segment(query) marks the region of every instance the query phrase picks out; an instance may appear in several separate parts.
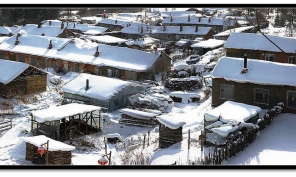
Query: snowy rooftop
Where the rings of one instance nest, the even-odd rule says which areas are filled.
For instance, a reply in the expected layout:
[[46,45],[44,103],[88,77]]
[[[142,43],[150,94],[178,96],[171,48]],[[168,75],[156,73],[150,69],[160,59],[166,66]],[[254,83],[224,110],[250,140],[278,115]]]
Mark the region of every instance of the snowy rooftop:
[[29,64],[24,63],[20,62],[16,62],[7,60],[4,60],[0,59],[0,83],[6,84],[10,82],[14,79],[25,70],[29,67]]
[[170,11],[166,12],[161,12],[161,16],[164,17],[170,17],[170,15],[174,17],[178,17],[185,16],[187,17],[189,15],[194,15],[196,14],[195,11]]
[[[63,47],[65,45],[70,42],[70,39],[52,37],[22,34],[21,35],[18,39],[19,43],[18,45],[14,45],[14,44],[16,40],[16,35],[10,37],[3,41],[0,45],[0,50],[5,50],[13,52],[31,54],[31,55],[44,56],[50,57],[55,56],[56,51]],[[52,41],[52,49],[48,49],[49,44],[51,39]]]
[[75,115],[88,112],[99,110],[102,108],[100,107],[91,105],[87,105],[75,103],[71,103],[69,104],[58,106],[53,106],[46,109],[45,109],[34,111],[31,112],[36,121],[40,123],[57,120],[61,120],[61,119],[66,117]]
[[[65,85],[62,89],[65,92],[84,96],[97,99],[103,100],[107,100],[119,91],[132,83],[130,82],[117,79],[100,76],[93,75],[84,73],[81,73],[81,74],[71,81]],[[86,79],[90,80],[89,81],[89,89],[85,91],[86,85]]]
[[244,122],[248,120],[258,114],[261,110],[261,108],[257,106],[249,105],[243,103],[239,103],[231,101],[227,101],[225,102],[219,106],[211,110],[204,113],[205,120],[208,121],[215,121],[219,120],[224,123],[229,123],[229,122],[234,120],[240,122]]
[[7,35],[11,32],[12,32],[10,28],[4,26],[0,26],[0,34],[4,34]]
[[223,57],[219,59],[219,60],[211,74],[212,78],[224,78],[225,80],[229,80],[242,83],[252,83],[266,85],[279,85],[296,86],[295,78],[291,77],[287,77],[287,76],[295,74],[296,66],[291,64],[286,64],[275,62],[266,61],[253,59],[247,59],[247,66],[248,70],[247,73],[241,74],[241,71],[244,66],[244,59],[242,58]]
[[[281,50],[279,49],[261,34],[245,33],[232,33],[224,45],[224,48],[246,49],[251,50],[261,50],[266,51],[281,52]],[[268,38],[281,48],[284,52],[288,53],[292,53],[295,54],[296,46],[296,40],[295,38],[281,37],[269,35],[266,35]]]
[[[143,26],[143,34],[155,33],[166,34],[189,34],[204,35],[208,34],[211,29],[213,28],[209,27],[198,27],[198,29],[196,32],[196,27],[194,26],[182,26],[182,31],[180,31],[180,26],[166,26],[164,32],[164,26]],[[136,27],[131,26],[127,27],[124,27],[121,31],[122,33],[133,34],[141,34],[141,27]]]
[[208,40],[202,41],[199,42],[191,45],[191,47],[192,47],[195,48],[193,47],[209,48],[211,49],[223,46],[223,45],[226,41],[225,40],[209,39]]
[[157,116],[157,120],[162,124],[163,124],[168,127],[172,129],[177,129],[187,123],[184,122],[184,120],[183,122],[181,117],[174,117],[166,115],[159,115],[161,116]]
[[23,26],[12,32],[15,34],[19,32],[19,33],[23,34],[36,35],[40,35],[40,37],[43,33],[45,36],[49,36],[53,37],[57,36],[63,32],[63,31],[64,30],[57,26],[41,25],[40,29],[39,27],[38,29],[38,25],[34,24],[28,24],[25,26]]
[[105,44],[112,43],[123,43],[127,41],[128,40],[124,39],[108,35],[103,35],[101,36],[89,36],[88,38],[92,40],[93,41],[95,41],[101,43],[107,43]]
[[71,151],[75,149],[75,146],[73,146],[66,144],[65,143],[54,140],[43,135],[37,135],[39,136],[27,137],[21,137],[19,138],[26,142],[27,142],[36,146],[38,147],[42,146],[40,145],[48,142],[46,141],[50,141],[48,143],[48,151]]
[[243,32],[247,30],[253,29],[255,27],[253,26],[243,26],[245,27],[240,27],[232,29],[227,30],[214,35],[213,35],[214,37],[223,36],[228,36],[232,33],[239,33]]
[[[211,18],[209,22],[209,18],[194,16],[190,16],[190,21],[188,21],[188,14],[187,16],[177,17],[172,17],[172,21],[171,23],[170,18],[165,18],[162,23],[163,25],[172,24],[193,24],[200,25],[198,24],[215,25],[223,25],[225,21],[225,19]],[[199,20],[200,17],[200,22]]]
[[150,38],[145,37],[143,38],[139,38],[135,40],[131,41],[126,41],[125,43],[128,45],[137,45],[142,47],[147,46],[149,46],[155,43],[155,41]]
[[158,114],[159,116],[159,114],[147,112],[137,110],[126,108],[122,109],[120,109],[119,112],[120,112],[127,115],[137,118],[142,119],[148,119],[155,118]]

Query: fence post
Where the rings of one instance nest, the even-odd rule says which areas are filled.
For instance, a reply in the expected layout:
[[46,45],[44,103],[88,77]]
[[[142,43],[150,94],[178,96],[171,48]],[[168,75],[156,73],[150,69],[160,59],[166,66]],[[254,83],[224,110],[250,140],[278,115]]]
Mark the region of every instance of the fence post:
[[144,135],[143,148],[145,148],[145,145],[146,133]]
[[190,130],[189,128],[188,139],[188,149],[190,149]]
[[148,130],[148,138],[147,145],[149,146],[150,133],[150,130]]

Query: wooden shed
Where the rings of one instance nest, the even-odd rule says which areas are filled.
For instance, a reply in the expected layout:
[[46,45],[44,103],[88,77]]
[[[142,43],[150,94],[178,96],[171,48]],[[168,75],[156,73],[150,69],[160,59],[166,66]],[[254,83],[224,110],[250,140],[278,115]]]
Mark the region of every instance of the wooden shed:
[[152,127],[156,126],[158,123],[157,119],[155,118],[160,114],[150,112],[146,112],[132,109],[127,108],[121,109],[118,111],[122,113],[119,122],[124,124],[137,126]]
[[[45,165],[45,164],[50,165],[71,165],[72,163],[72,153],[71,151],[75,149],[75,146],[73,146],[54,140],[43,135],[38,135],[40,136],[26,137],[21,137],[22,140],[26,142],[26,155],[25,159],[30,161],[34,164]],[[42,147],[42,144],[47,144],[48,141],[48,151],[46,152],[41,156],[37,151],[38,147]]]
[[41,110],[33,111],[31,113],[31,131],[33,135],[45,135],[49,137],[60,141],[71,140],[73,138],[98,132],[102,130],[103,125],[101,111],[101,107],[91,105],[87,105],[75,103],[71,103],[66,105],[56,106]]
[[12,61],[4,60],[0,59],[0,96],[3,97],[12,97],[18,94],[26,94],[44,92],[46,91],[47,77],[47,73],[37,68],[24,63]]
[[181,118],[178,118],[165,115],[161,115],[157,117],[157,119],[159,123],[159,147],[162,148],[166,148],[174,144],[182,141],[183,139],[183,135],[182,131],[183,129],[183,125],[186,123],[182,121]]

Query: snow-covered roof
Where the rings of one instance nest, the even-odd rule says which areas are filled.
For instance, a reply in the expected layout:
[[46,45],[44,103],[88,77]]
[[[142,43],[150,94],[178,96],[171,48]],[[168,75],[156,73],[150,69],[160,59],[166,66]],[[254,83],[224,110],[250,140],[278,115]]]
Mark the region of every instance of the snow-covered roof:
[[296,65],[273,62],[254,59],[247,59],[247,66],[248,70],[247,73],[241,74],[241,70],[243,69],[244,65],[244,58],[221,57],[212,72],[211,77],[214,78],[224,78],[222,79],[243,83],[252,83],[264,85],[279,85],[296,86],[295,78],[291,77],[286,76],[291,76],[295,73]]
[[20,62],[11,61],[7,60],[4,60],[0,59],[0,83],[6,84],[10,82],[23,72],[25,70],[29,67],[29,64],[24,63]]
[[147,46],[149,46],[155,43],[155,41],[150,38],[144,37],[143,38],[139,38],[135,40],[131,41],[126,41],[125,43],[128,45],[137,45],[142,47]]
[[[40,56],[51,57],[55,56],[56,52],[65,45],[70,42],[70,39],[53,37],[35,35],[20,34],[22,35],[18,38],[19,44],[17,45],[14,44],[16,40],[16,35],[13,36],[8,38],[2,42],[0,46],[0,50],[4,50],[18,53],[22,53]],[[48,49],[49,44],[51,39],[52,43],[52,49]]]
[[0,44],[8,38],[10,37],[7,36],[0,36]]
[[[246,49],[251,50],[260,50],[264,51],[281,52],[281,50],[277,48],[277,47],[261,34],[247,33],[231,33],[231,34],[228,39],[224,45],[224,48]],[[265,35],[278,46],[285,52],[287,53],[291,53],[295,54],[296,46],[296,39],[294,38],[282,37],[269,35]]]
[[24,34],[35,35],[40,35],[40,37],[43,33],[45,36],[49,36],[53,37],[57,36],[63,32],[63,31],[64,30],[57,26],[41,25],[40,29],[39,27],[38,29],[38,25],[34,24],[28,24],[25,26],[23,26],[12,32],[15,34],[18,33]]
[[66,117],[84,113],[99,110],[101,110],[101,107],[90,105],[81,104],[75,103],[71,103],[69,104],[58,106],[53,106],[46,109],[45,109],[34,111],[31,112],[36,121],[40,123],[57,120],[61,120],[61,119]]
[[209,39],[208,40],[202,41],[199,42],[191,45],[191,47],[192,47],[195,48],[193,47],[209,48],[211,49],[223,46],[223,45],[226,41],[225,40]]
[[159,115],[161,116],[157,116],[157,120],[162,124],[172,129],[177,129],[187,123],[184,122],[184,120],[183,122],[181,117],[174,117],[166,115]]
[[41,144],[47,143],[48,140],[48,151],[71,151],[77,148],[74,147],[76,146],[69,145],[59,141],[54,140],[43,135],[37,135],[39,136],[27,137],[21,137],[19,138],[26,142],[27,142],[36,146],[39,147],[41,146]]
[[194,26],[182,26],[182,31],[180,31],[180,26],[166,26],[164,32],[164,26],[143,26],[143,33],[141,33],[141,27],[137,27],[129,26],[128,27],[124,27],[121,31],[122,33],[133,34],[148,34],[152,33],[163,34],[190,34],[201,35],[205,35],[209,33],[209,31],[213,28],[209,27],[198,27],[198,29],[196,32],[196,27]]
[[[171,19],[169,18],[165,18],[162,22],[163,25],[174,24],[188,24],[205,25],[218,25],[223,26],[225,21],[229,20],[228,19],[224,19],[212,18],[211,16],[210,21],[208,17],[207,18],[203,17],[195,16],[190,16],[190,21],[188,21],[188,14],[187,16],[177,17],[172,17],[172,22],[170,21]],[[200,17],[200,22],[199,20]]]
[[123,43],[127,41],[128,40],[124,39],[108,35],[103,35],[101,36],[89,36],[88,38],[92,40],[93,41],[95,41],[101,43],[107,43],[105,44],[112,43]]
[[[81,73],[81,74],[71,81],[65,85],[62,89],[65,93],[66,92],[79,95],[97,99],[102,100],[107,100],[111,97],[116,93],[127,86],[133,84],[130,82],[117,79],[100,76],[93,75],[91,74]],[[87,78],[89,81],[89,89],[85,90],[86,86],[86,82]]]
[[177,46],[182,46],[189,42],[192,42],[188,39],[181,39],[174,44]]
[[170,17],[170,15],[174,17],[178,17],[185,16],[187,17],[188,15],[192,15],[191,16],[196,14],[195,11],[168,11],[166,12],[161,12],[161,16],[164,17]]
[[101,22],[98,23],[103,24],[110,24],[115,25],[124,26],[131,21],[119,19],[113,18],[105,18],[99,21]]
[[126,108],[122,109],[120,109],[119,112],[120,112],[127,115],[140,119],[147,119],[156,118],[157,114],[158,116],[159,114],[147,112],[137,110]]
[[105,137],[108,138],[118,138],[122,143],[123,141],[123,140],[119,133],[113,133],[111,134],[106,134]]
[[0,26],[0,34],[3,34],[8,35],[11,31],[12,33],[11,29],[5,26]]
[[232,33],[239,33],[243,32],[247,30],[254,29],[254,26],[242,26],[244,27],[240,27],[232,29],[227,30],[214,35],[212,36],[216,37],[223,36],[228,36]]
[[258,114],[261,110],[261,108],[257,106],[249,105],[247,104],[230,101],[225,101],[224,103],[217,107],[211,110],[204,113],[205,120],[208,121],[217,121],[219,120],[224,123],[228,123],[231,121],[244,122],[248,120]]

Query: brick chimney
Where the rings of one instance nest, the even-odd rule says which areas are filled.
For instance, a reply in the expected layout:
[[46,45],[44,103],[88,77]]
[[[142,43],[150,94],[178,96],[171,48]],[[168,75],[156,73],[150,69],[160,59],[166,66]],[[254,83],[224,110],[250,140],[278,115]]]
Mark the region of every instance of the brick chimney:
[[50,49],[52,48],[52,41],[51,39],[48,47],[48,49]]
[[88,90],[89,88],[89,79],[86,79],[86,86],[85,90]]
[[181,24],[180,29],[180,33],[183,29],[183,26]]
[[166,26],[163,26],[163,31],[166,31]]
[[170,22],[174,21],[173,20],[171,13],[170,16]]
[[94,55],[96,57],[98,57],[99,56],[98,47],[97,45],[96,50],[96,51]]
[[64,23],[62,21],[61,25],[61,29],[64,29]]
[[12,32],[9,32],[8,37],[11,37],[12,36]]
[[16,40],[14,44],[14,45],[18,45],[19,43],[18,36],[19,38],[20,34],[19,32],[16,36]]
[[39,21],[37,28],[41,28],[41,25]]
[[188,22],[190,22],[190,15],[188,15]]
[[209,17],[208,22],[211,22],[211,17]]
[[49,21],[49,25],[51,25],[51,21]]
[[198,30],[198,26],[195,27],[195,32],[199,31]]
[[143,27],[141,27],[140,32],[143,33]]
[[115,20],[115,24],[117,24],[117,20]]
[[199,23],[201,21],[201,17],[199,17],[198,20]]
[[74,21],[73,28],[75,28],[75,23]]

